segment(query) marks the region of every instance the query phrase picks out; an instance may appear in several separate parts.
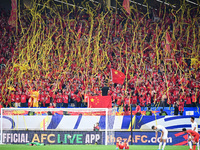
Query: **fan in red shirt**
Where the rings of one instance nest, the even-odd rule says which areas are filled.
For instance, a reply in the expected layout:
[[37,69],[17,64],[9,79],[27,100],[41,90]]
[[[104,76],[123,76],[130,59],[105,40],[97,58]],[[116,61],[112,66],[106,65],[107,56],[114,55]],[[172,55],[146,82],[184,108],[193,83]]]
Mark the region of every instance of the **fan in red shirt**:
[[151,106],[151,97],[150,93],[148,93],[146,98],[146,102],[147,106]]
[[54,104],[52,103],[49,104],[51,105],[47,108],[55,108]]
[[139,98],[140,104],[140,106],[144,108],[145,106],[145,101],[146,103],[145,98],[142,94]]
[[21,98],[21,107],[26,107],[27,106],[26,101],[27,97],[24,91],[22,91]]
[[67,91],[64,91],[63,98],[63,107],[66,107],[64,108],[68,107],[68,104],[69,96]]
[[16,91],[15,100],[15,107],[20,107],[20,103],[21,99],[20,101],[21,97],[18,91]]
[[45,97],[46,95],[45,99],[46,99],[45,103],[45,107],[49,107],[50,105],[51,100],[50,97],[51,99],[49,91],[47,91]]
[[191,98],[189,92],[186,97],[186,106],[189,107],[191,106]]
[[183,115],[184,107],[184,100],[182,99],[178,102],[180,115]]
[[63,99],[62,93],[63,92],[59,91],[56,97],[57,101],[57,103],[56,107],[62,107]]
[[135,92],[134,91],[131,101],[131,103],[135,106],[137,102],[137,96]]
[[45,97],[44,91],[42,91],[39,97],[40,97],[39,100],[40,98],[41,106],[44,107],[45,107],[46,95]]
[[118,105],[116,106],[121,106],[122,104],[122,100],[123,98],[121,93],[119,93],[116,98],[117,100],[116,104]]
[[124,98],[124,107],[126,105],[130,105],[130,95],[128,95],[128,96]]
[[138,102],[136,105],[136,115],[141,115],[141,108]]
[[[11,95],[7,95],[6,97],[7,99],[6,104],[5,102],[6,107],[12,107],[11,104]],[[0,96],[0,100],[2,103],[3,99],[1,93]],[[0,90],[0,92],[1,92],[1,91]]]
[[14,107],[15,101],[15,92],[13,90],[11,94],[10,93],[11,106],[12,107]]
[[74,99],[75,107],[81,107],[81,103],[82,103],[81,99],[81,95],[79,91],[77,90],[74,94]]
[[192,130],[186,130],[186,128],[184,128],[182,130],[184,133],[188,133],[192,138],[193,146],[193,150],[196,150],[196,143],[200,142],[199,141],[199,134],[196,132]]

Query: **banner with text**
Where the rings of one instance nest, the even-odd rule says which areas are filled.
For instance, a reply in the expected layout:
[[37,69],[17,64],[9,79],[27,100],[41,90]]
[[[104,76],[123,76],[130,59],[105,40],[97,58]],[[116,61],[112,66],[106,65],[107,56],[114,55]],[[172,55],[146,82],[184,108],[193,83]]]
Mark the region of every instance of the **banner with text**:
[[[13,131],[15,130],[9,131],[8,130],[3,132],[2,141],[5,144],[25,144],[31,142],[36,142],[48,144],[74,144],[78,145],[93,144],[97,143],[98,144],[104,144],[105,134],[105,132],[98,132],[90,131],[92,132],[78,131],[75,132],[71,131],[72,132],[64,131]],[[156,142],[155,136],[155,132],[135,132],[134,130],[133,135],[133,144],[136,145],[157,145],[159,140]],[[186,145],[187,143],[187,135],[182,132],[169,132],[167,141],[167,145]],[[131,143],[131,132],[125,131],[122,132],[118,131],[119,132],[115,132],[115,134],[111,135],[108,136],[107,141],[109,145],[114,143],[118,140],[123,141],[128,141],[130,145]]]
[[12,131],[5,130],[3,133],[2,138],[2,142],[5,144],[25,144],[31,142],[37,142],[47,144],[82,144],[80,145],[89,144],[95,144],[97,141],[97,144],[103,144],[102,132],[97,132],[93,131],[89,132],[79,131],[81,132],[67,131],[29,131],[16,131],[12,130]]
[[[155,137],[155,132],[149,132],[133,131],[133,138],[132,140],[134,145],[158,145],[160,138],[157,139],[157,143]],[[167,145],[185,145],[187,144],[187,140],[188,136],[182,132],[169,132],[168,134]],[[130,145],[131,143],[131,132],[129,131],[130,132],[124,131],[126,132],[115,132],[115,137],[109,136],[108,139],[108,143],[116,142],[117,140],[122,141],[128,141]],[[160,135],[160,133],[158,133],[158,138]]]

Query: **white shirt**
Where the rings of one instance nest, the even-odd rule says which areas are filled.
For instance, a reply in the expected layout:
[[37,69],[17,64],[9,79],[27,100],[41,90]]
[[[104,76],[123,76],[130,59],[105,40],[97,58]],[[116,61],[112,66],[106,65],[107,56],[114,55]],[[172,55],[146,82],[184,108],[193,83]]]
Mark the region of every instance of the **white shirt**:
[[164,131],[162,132],[167,132],[166,128],[160,125],[155,126],[158,128],[154,131],[161,132]]
[[198,127],[196,122],[194,120],[194,123],[191,123],[192,129],[193,131],[196,126],[196,129],[195,130],[198,134]]

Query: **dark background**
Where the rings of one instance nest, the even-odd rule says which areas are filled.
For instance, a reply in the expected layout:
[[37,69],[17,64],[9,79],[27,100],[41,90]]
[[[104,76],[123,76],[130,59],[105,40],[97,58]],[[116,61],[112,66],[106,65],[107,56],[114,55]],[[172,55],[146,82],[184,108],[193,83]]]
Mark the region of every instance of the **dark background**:
[[[197,4],[199,0],[146,0],[146,3],[145,0],[130,0],[130,5],[136,6],[134,5],[136,5],[144,7],[148,4],[149,7],[153,9],[159,8],[160,4],[166,2],[171,4],[177,7],[172,7],[175,9],[179,9],[180,7],[183,3],[185,1],[187,7],[193,7],[198,5],[192,4],[192,2],[193,2]],[[73,5],[80,6],[84,7],[85,3],[88,3],[88,1],[90,5],[93,5],[93,3],[98,4],[106,5],[105,2],[107,0],[51,0],[53,1],[59,5],[66,5],[66,3],[72,4]],[[11,9],[11,0],[0,0],[0,8],[4,8],[7,12]],[[111,7],[120,7],[121,4],[122,6],[123,0],[117,0],[119,2],[116,2],[116,0],[109,0],[111,1]],[[24,2],[29,3],[31,3],[32,0],[18,0],[23,6]],[[47,0],[33,0],[40,4],[44,3]]]

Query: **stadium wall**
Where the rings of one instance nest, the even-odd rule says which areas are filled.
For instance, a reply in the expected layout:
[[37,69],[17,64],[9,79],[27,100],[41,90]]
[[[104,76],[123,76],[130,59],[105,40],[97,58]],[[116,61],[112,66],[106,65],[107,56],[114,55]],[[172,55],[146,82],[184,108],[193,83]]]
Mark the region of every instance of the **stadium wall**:
[[[7,130],[3,133],[3,137],[2,140],[4,144],[25,144],[31,142],[36,142],[48,144],[69,144],[73,145],[74,144],[78,145],[91,144],[104,144],[105,138],[105,132],[99,131],[100,132],[88,131],[78,131],[80,132],[74,131],[28,131],[30,130],[24,131]],[[155,141],[155,132],[142,132],[137,131],[133,132],[133,144],[136,145],[158,145]],[[169,145],[183,145],[187,144],[187,135],[182,132],[169,132],[167,143]],[[125,140],[129,142],[130,145],[131,141],[131,135],[130,131],[116,131],[114,135],[116,136],[112,135],[108,136],[108,141],[107,139],[108,144],[112,144],[116,142],[116,140],[120,140],[123,141]]]
[[[3,116],[3,130],[45,130],[68,131],[92,131],[94,126],[98,121],[99,123],[101,131],[105,129],[105,116],[81,116],[83,115],[69,116],[56,114],[54,115],[36,115],[32,116],[26,115],[11,115]],[[158,125],[156,124],[163,125],[167,129],[170,131],[181,131],[182,128],[191,128],[190,116],[133,116],[132,120],[133,122],[133,129],[136,131],[151,131],[151,126],[154,125]],[[108,121],[109,125],[109,129],[115,131],[125,131],[130,130],[131,118],[130,116],[113,116],[113,118]],[[200,125],[200,116],[193,116],[197,119],[194,120]]]

